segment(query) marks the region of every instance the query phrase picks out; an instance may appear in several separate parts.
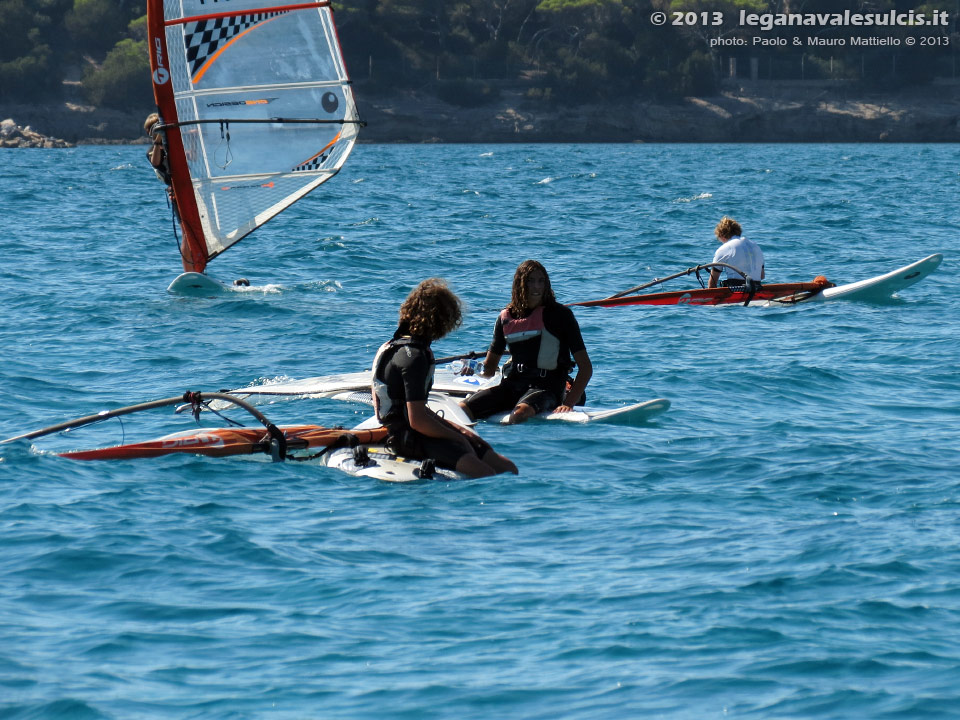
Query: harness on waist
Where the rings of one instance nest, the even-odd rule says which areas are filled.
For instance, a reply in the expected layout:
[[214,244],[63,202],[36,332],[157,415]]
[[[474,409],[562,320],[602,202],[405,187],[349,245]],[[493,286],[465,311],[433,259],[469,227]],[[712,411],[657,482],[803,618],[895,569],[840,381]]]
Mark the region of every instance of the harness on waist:
[[757,291],[762,290],[762,283],[749,277],[744,278],[730,279],[724,280],[721,284],[722,287],[743,288],[743,292],[749,293],[743,305],[749,305]]
[[562,378],[566,378],[568,371],[568,367],[548,369],[538,367],[534,364],[518,362],[509,359],[504,365],[502,369],[502,376],[507,379],[514,379],[533,380],[540,379],[553,381]]

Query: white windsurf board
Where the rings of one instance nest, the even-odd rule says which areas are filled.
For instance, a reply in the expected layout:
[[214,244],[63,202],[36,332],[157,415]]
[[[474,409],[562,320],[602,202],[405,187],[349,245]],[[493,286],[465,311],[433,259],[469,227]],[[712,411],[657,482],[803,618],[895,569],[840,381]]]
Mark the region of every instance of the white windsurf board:
[[856,282],[825,289],[822,293],[824,300],[856,300],[885,299],[906,288],[920,281],[936,270],[941,263],[943,258],[942,254],[935,254],[886,274]]
[[491,377],[487,378],[477,375],[461,375],[452,369],[450,365],[435,368],[433,390],[435,391],[463,397],[473,394],[479,390],[498,385],[502,377],[499,368]]
[[[596,409],[590,409],[580,406],[566,413],[545,412],[537,415],[535,419],[578,423],[597,422],[628,425],[643,423],[667,411],[672,403],[668,399],[659,398],[621,407]],[[448,396],[443,393],[431,393],[427,405],[440,415],[454,422],[467,427],[475,424],[460,407],[458,398]],[[359,391],[327,396],[337,400],[355,402],[372,405],[372,398],[369,392]],[[507,424],[508,411],[491,415],[486,421]],[[375,417],[371,417],[358,427],[368,429],[377,426]]]
[[[464,427],[468,427],[475,424],[460,406],[457,399],[443,393],[437,393],[431,392],[428,397],[427,406],[439,416]],[[373,405],[372,396],[370,391],[351,391],[326,396],[336,400]],[[376,425],[369,426],[365,427],[376,427]]]
[[[577,423],[598,422],[629,425],[645,422],[667,411],[672,403],[664,397],[622,407],[602,409],[588,409],[579,406],[568,412],[558,413],[550,411],[538,414],[534,419],[541,420],[560,421]],[[510,413],[504,412],[492,415],[486,420],[493,422],[507,423]]]
[[197,296],[201,297],[218,295],[229,291],[230,287],[202,273],[194,272],[185,272],[176,277],[170,284],[167,289],[170,293],[187,296]]
[[337,469],[354,476],[374,478],[385,482],[400,483],[412,483],[433,479],[446,481],[464,479],[464,475],[448,469],[437,467],[430,462],[406,458],[394,454],[381,445],[367,445],[360,448],[363,452],[359,456],[350,448],[341,448],[327,453],[322,457],[325,466]]
[[[265,383],[226,391],[255,405],[271,403],[286,399],[313,398],[325,398],[343,394],[341,399],[373,404],[369,397],[371,382],[371,370],[351,372]],[[500,380],[499,370],[490,379],[477,376],[460,376],[447,365],[435,369],[434,391],[464,397],[482,388],[498,384]],[[223,401],[212,401],[211,408],[221,410],[233,407],[230,403]],[[347,397],[351,392],[367,392],[368,398],[365,402],[357,397]]]
[[[934,254],[888,273],[870,278],[825,289],[809,298],[802,300],[802,304],[841,300],[870,301],[881,301],[888,300],[900,291],[921,281],[937,269],[943,260],[942,254]],[[790,297],[782,301],[775,300],[753,303],[765,306],[779,306],[796,303]]]
[[[371,380],[371,371],[361,371],[359,372],[319,376],[295,380],[266,383],[225,391],[255,405],[267,404],[283,400],[310,398],[325,398],[342,393],[366,390],[369,395]],[[223,410],[232,407],[232,403],[220,400],[209,403],[213,410]]]

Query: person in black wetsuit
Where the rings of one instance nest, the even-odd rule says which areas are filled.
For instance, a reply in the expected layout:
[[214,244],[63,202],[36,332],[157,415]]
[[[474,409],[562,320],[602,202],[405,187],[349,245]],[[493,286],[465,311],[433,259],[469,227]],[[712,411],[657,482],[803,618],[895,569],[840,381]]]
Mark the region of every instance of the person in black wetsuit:
[[[518,266],[513,281],[511,302],[498,316],[494,330],[494,337],[484,360],[482,376],[493,376],[507,347],[513,358],[504,366],[503,379],[499,385],[479,391],[460,404],[472,419],[487,417],[497,412],[510,410],[509,423],[520,423],[543,411],[568,412],[581,401],[586,386],[592,374],[592,366],[582,338],[578,323],[571,310],[556,301],[546,270],[538,261],[526,260]],[[576,375],[568,389],[567,379],[574,360],[577,367]]]
[[372,391],[377,418],[389,432],[387,444],[397,454],[417,459],[431,458],[441,467],[452,469],[471,477],[483,477],[505,472],[517,473],[517,468],[509,459],[497,453],[474,432],[443,419],[426,406],[434,375],[434,358],[431,348],[431,342],[443,337],[461,324],[460,301],[441,279],[431,278],[420,283],[409,295],[401,307],[399,327],[391,340],[380,347],[373,363]]

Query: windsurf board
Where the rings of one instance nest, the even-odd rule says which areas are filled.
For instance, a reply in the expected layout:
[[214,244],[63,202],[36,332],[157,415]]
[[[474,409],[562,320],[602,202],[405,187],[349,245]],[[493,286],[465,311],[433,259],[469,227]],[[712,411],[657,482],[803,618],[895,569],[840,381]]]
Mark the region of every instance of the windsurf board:
[[449,481],[467,477],[452,470],[438,467],[430,460],[415,460],[396,455],[381,445],[365,445],[354,449],[342,448],[326,453],[323,457],[324,464],[328,467],[334,468],[354,476],[374,478],[385,482],[400,483],[414,483],[432,479]]
[[[579,423],[596,422],[631,425],[645,422],[667,411],[671,405],[670,401],[664,398],[660,398],[621,407],[602,409],[586,409],[579,406],[568,412],[546,412],[538,414],[535,419],[540,420],[561,421]],[[503,412],[490,416],[486,421],[507,424],[510,412]]]

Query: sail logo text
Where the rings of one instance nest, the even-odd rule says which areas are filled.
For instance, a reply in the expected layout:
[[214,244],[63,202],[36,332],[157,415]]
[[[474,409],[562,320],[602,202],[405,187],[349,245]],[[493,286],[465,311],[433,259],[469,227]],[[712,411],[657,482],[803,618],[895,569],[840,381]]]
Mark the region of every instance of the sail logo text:
[[226,191],[243,189],[275,188],[275,183],[271,181],[266,183],[260,184],[241,185],[229,186],[221,186],[220,191]]
[[164,449],[173,449],[187,447],[222,447],[224,443],[223,439],[216,435],[205,433],[199,433],[196,435],[162,441],[161,447]]
[[708,300],[705,298],[699,298],[693,297],[690,293],[686,293],[679,298],[678,297],[677,305],[698,305],[705,304]]
[[170,79],[169,71],[164,67],[162,43],[160,37],[154,37],[157,67],[153,74],[153,80],[156,85],[163,85]]
[[217,107],[240,106],[260,105],[269,104],[278,98],[265,98],[263,99],[236,101],[226,101],[211,103],[207,103],[207,107]]

